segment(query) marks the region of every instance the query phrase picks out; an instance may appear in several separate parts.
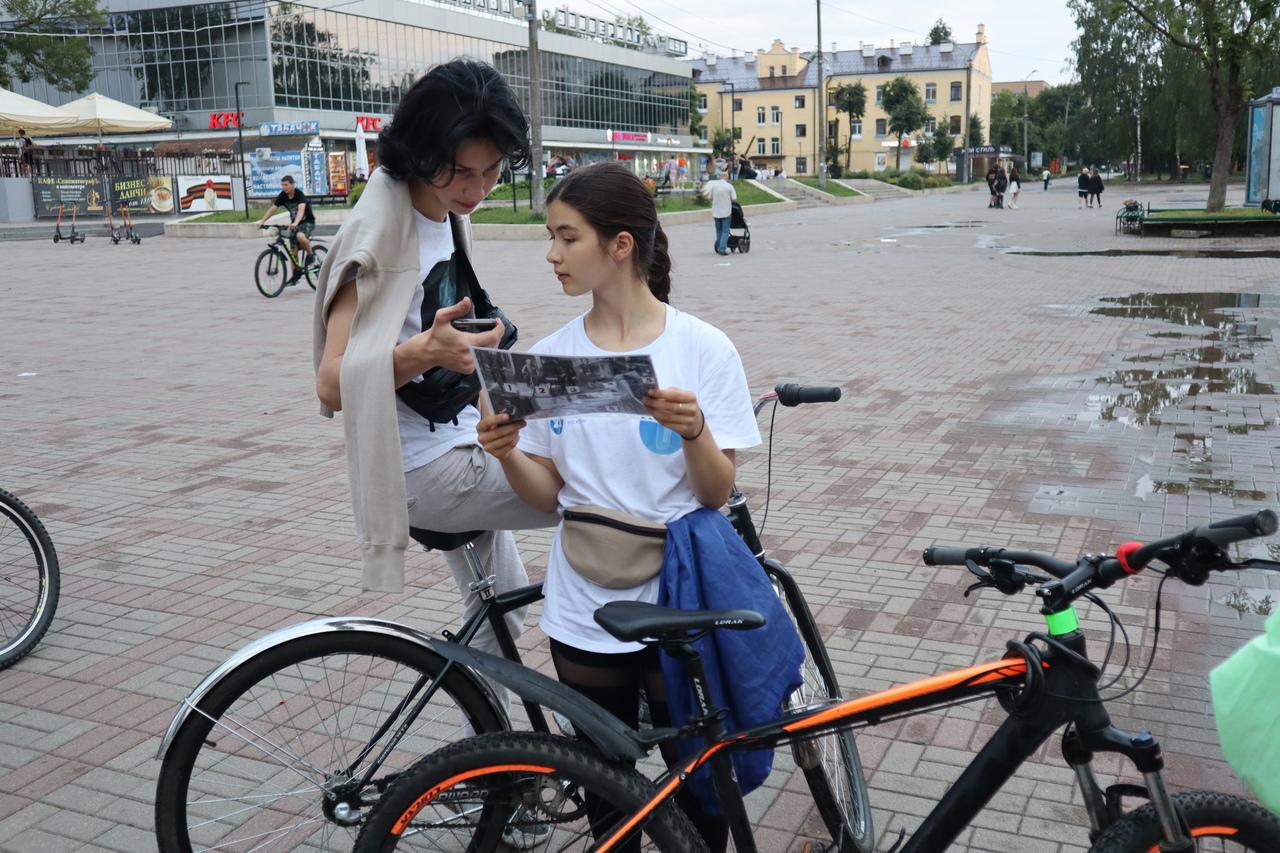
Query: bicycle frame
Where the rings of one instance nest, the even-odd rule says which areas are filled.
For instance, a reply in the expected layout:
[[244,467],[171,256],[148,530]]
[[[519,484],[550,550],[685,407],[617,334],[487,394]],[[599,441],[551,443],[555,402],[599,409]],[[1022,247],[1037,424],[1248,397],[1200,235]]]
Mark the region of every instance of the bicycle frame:
[[[1159,743],[1148,733],[1133,735],[1114,728],[1097,691],[1098,670],[1084,657],[1084,636],[1078,631],[1060,637],[1042,654],[1043,681],[1033,708],[1011,712],[899,852],[924,853],[947,849],[1024,762],[1064,723],[1071,723],[1063,737],[1063,752],[1082,784],[1094,835],[1111,823],[1106,798],[1092,775],[1091,763],[1094,752],[1115,752],[1127,756],[1144,776],[1148,792],[1171,844],[1185,840],[1160,774],[1163,767]],[[756,849],[740,792],[728,772],[731,753],[774,746],[840,730],[869,726],[997,694],[1016,695],[1027,689],[1028,660],[1017,656],[949,672],[842,702],[829,708],[793,715],[726,736],[714,709],[706,705],[706,687],[694,691],[701,701],[700,718],[691,724],[691,735],[706,737],[709,745],[659,778],[655,795],[639,811],[624,820],[595,848],[601,853],[615,849],[626,835],[675,794],[689,776],[708,764],[738,852],[747,853]],[[695,683],[705,681],[696,651],[686,645],[677,654],[684,660]]]

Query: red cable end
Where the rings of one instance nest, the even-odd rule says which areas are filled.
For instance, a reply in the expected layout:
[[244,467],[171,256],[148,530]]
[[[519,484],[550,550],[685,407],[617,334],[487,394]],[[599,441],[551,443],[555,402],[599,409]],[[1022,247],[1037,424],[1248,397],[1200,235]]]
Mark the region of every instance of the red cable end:
[[1125,572],[1131,575],[1136,575],[1142,571],[1142,567],[1135,569],[1129,565],[1128,559],[1131,554],[1143,547],[1143,543],[1130,541],[1121,545],[1116,549],[1115,556]]

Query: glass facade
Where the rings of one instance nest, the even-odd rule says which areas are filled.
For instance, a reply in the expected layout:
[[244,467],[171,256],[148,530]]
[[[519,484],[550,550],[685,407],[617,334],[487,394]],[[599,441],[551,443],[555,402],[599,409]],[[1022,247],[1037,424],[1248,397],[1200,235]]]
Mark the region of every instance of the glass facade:
[[[235,83],[242,80],[241,108],[280,108],[367,114],[392,114],[403,92],[432,65],[463,55],[490,62],[506,76],[524,104],[528,105],[527,29],[512,25],[512,42],[493,41],[276,0],[232,0],[173,7],[107,12],[107,27],[93,42],[96,77],[90,88],[106,96],[168,114],[226,111],[234,103]],[[689,123],[689,77],[543,51],[543,125],[687,135]],[[58,92],[42,84],[19,85],[21,92],[50,103],[64,103],[79,95]]]

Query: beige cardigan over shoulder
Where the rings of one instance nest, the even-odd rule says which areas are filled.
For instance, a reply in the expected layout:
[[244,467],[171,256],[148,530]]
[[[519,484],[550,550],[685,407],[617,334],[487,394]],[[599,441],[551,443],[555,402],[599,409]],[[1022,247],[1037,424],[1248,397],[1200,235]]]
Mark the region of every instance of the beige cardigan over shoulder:
[[[420,277],[419,246],[408,184],[391,179],[380,168],[374,172],[350,217],[345,221],[331,245],[319,279],[313,322],[313,361],[318,371],[325,344],[328,312],[340,283],[354,276],[358,302],[340,374],[345,444],[352,501],[362,560],[362,586],[365,591],[401,592],[404,584],[404,552],[408,544],[408,524],[404,478],[395,402],[393,351]],[[463,250],[471,254],[470,220],[462,216]],[[331,418],[334,412],[321,404],[321,413]]]

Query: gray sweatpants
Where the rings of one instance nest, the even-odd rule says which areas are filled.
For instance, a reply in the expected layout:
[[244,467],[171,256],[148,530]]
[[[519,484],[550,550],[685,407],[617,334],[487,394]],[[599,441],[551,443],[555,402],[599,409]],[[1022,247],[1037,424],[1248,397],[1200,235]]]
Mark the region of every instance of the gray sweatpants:
[[[560,521],[559,514],[543,514],[529,506],[513,492],[498,461],[484,452],[478,444],[458,446],[437,459],[405,474],[408,514],[411,526],[442,532],[488,531],[474,541],[487,574],[495,575],[499,594],[528,584],[528,576],[519,555],[511,530],[555,527]],[[453,576],[464,604],[463,622],[481,608],[480,597],[469,588],[472,577],[462,549],[442,554]],[[485,624],[471,646],[501,656],[491,625]],[[506,614],[506,623],[514,639],[521,636],[526,608]]]

